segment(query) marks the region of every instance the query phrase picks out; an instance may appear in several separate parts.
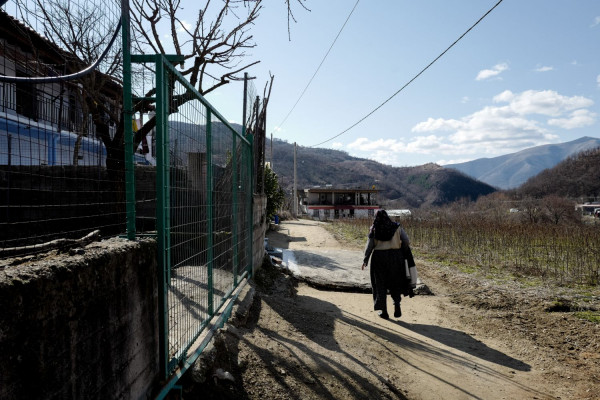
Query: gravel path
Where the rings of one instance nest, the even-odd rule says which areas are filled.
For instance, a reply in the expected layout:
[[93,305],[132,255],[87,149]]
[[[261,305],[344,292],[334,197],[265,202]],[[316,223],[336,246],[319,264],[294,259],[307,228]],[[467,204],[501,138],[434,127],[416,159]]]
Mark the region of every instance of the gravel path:
[[[257,294],[249,319],[244,325],[228,329],[219,346],[227,356],[218,360],[219,366],[233,374],[235,382],[208,382],[201,393],[203,399],[493,399],[599,399],[600,381],[597,337],[600,332],[597,324],[583,322],[566,313],[547,313],[541,300],[525,291],[500,289],[417,259],[420,275],[436,295],[404,298],[402,304],[403,316],[399,319],[382,320],[372,310],[372,294],[325,290],[301,282],[275,268],[263,267],[256,276]],[[270,245],[293,251],[303,260],[322,260],[311,268],[328,268],[335,271],[340,260],[338,252],[347,252],[348,257],[342,263],[354,266],[345,269],[343,280],[363,279],[368,271],[361,271],[361,249],[352,249],[337,242],[318,222],[301,220],[282,223],[280,231],[268,233]],[[572,339],[570,349],[562,343],[567,335]]]

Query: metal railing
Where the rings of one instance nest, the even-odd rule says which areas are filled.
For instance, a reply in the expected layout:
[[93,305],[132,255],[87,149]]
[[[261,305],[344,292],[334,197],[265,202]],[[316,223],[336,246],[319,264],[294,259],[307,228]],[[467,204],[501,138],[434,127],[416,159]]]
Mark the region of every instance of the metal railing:
[[161,345],[161,364],[167,378],[175,372],[178,366],[187,361],[193,344],[208,325],[209,321],[218,313],[240,281],[251,271],[252,257],[252,143],[233,128],[162,55],[150,56],[132,56],[132,62],[154,63],[156,74],[156,175],[157,179],[156,200],[156,225],[160,269],[159,286]]

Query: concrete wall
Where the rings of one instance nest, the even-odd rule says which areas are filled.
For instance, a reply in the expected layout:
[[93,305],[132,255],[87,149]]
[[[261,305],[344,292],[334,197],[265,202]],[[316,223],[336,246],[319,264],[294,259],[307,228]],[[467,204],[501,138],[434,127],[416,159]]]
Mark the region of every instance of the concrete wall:
[[265,252],[264,245],[264,240],[267,227],[266,216],[266,211],[267,199],[265,195],[254,195],[253,202],[253,247],[252,251],[253,257],[253,275],[262,263]]
[[[29,399],[150,399],[160,388],[158,359],[158,296],[156,242],[150,239],[135,241],[113,238],[60,254],[56,252],[10,260],[0,260],[0,400]],[[254,271],[260,267],[264,254],[266,196],[254,196],[253,261]]]
[[50,253],[42,257],[25,259],[21,264],[0,266],[0,385],[0,399],[146,399],[155,388],[158,366],[157,283],[156,245],[152,239],[135,242],[115,238],[87,246],[67,254]]
[[[79,166],[0,166],[0,247],[15,247],[35,244],[66,237],[77,238],[84,236],[92,230],[100,229],[103,236],[115,235],[125,230],[125,208],[123,204],[125,194],[114,191],[120,186],[109,175],[106,168]],[[136,206],[138,230],[155,230],[156,186],[156,171],[154,167],[137,166],[135,170],[136,174]]]

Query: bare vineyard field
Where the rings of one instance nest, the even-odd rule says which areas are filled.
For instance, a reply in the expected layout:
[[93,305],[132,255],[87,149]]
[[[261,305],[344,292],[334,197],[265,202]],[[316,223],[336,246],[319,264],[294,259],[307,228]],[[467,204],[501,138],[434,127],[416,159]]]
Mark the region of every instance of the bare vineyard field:
[[[535,278],[561,285],[585,285],[598,286],[600,282],[600,225],[574,225],[530,224],[512,221],[498,221],[448,216],[439,216],[435,218],[415,218],[403,219],[401,223],[411,239],[412,247],[418,255],[457,265],[464,269],[493,273],[500,272],[508,272],[514,276]],[[331,229],[339,236],[360,246],[364,244],[371,220],[336,220]]]

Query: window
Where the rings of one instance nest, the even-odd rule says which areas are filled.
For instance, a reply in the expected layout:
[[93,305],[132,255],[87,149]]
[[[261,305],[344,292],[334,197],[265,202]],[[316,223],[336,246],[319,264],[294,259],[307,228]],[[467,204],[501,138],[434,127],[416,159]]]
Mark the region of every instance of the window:
[[[37,90],[35,85],[28,83],[16,83],[16,109],[17,113],[23,115],[23,116],[37,121]],[[18,71],[16,76],[23,77],[28,77],[25,73]]]

